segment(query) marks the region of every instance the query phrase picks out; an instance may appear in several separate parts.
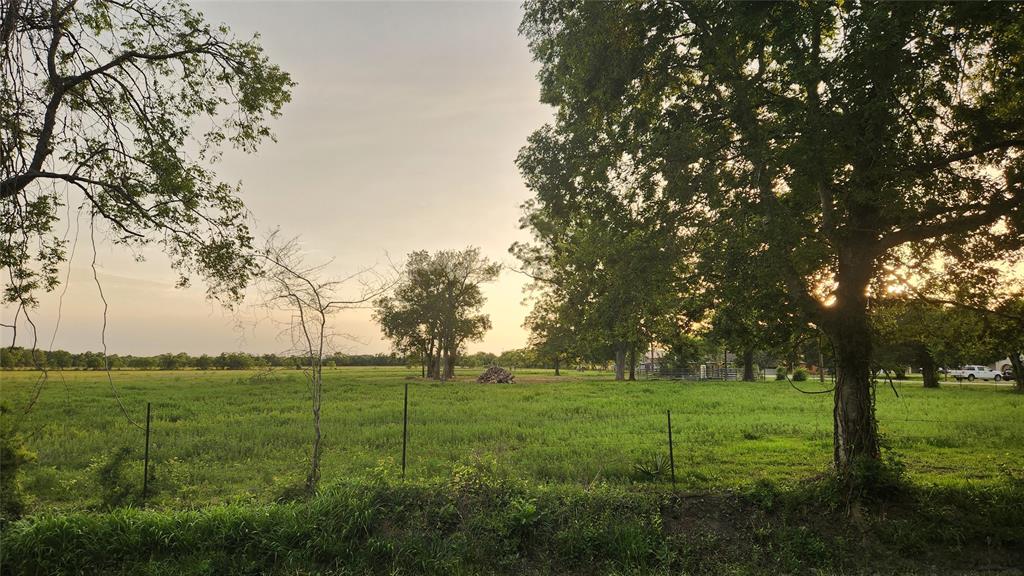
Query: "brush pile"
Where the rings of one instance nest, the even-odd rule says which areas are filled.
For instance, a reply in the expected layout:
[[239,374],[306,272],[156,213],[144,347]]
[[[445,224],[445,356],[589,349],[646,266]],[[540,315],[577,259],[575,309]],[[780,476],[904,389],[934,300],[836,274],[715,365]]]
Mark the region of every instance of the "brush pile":
[[477,383],[514,383],[514,375],[509,371],[497,366],[491,366],[477,378]]

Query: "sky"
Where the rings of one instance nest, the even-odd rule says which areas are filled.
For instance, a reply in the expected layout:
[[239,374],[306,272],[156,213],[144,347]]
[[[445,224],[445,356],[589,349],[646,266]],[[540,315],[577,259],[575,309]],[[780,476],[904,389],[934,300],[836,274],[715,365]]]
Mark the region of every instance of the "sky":
[[[529,238],[518,226],[522,203],[530,196],[513,162],[530,133],[552,118],[552,109],[538,102],[537,67],[517,29],[522,13],[518,3],[194,2],[210,21],[227,23],[239,37],[258,32],[267,55],[298,82],[281,118],[272,123],[278,141],[266,143],[252,156],[228,151],[215,170],[225,182],[242,182],[242,195],[261,232],[279,227],[284,235],[300,235],[309,261],[333,261],[329,273],[339,278],[372,265],[386,270],[390,261],[400,265],[410,251],[479,247],[488,258],[515,266],[507,248],[515,241]],[[108,352],[124,354],[251,352],[284,352],[290,347],[278,323],[268,320],[254,297],[233,312],[207,300],[202,284],[178,290],[167,259],[157,248],[143,251],[144,262],[97,236],[97,271],[108,306],[105,338]],[[67,286],[45,295],[32,316],[39,329],[39,346],[77,351],[102,349],[103,303],[93,282],[87,218],[83,217]],[[526,345],[524,277],[507,269],[496,283],[483,287],[493,328],[481,342],[469,344],[468,350],[498,352]],[[352,335],[335,341],[337,350],[353,354],[391,351],[367,309],[345,311],[334,318],[334,331]],[[71,220],[69,237],[73,239],[76,224]]]

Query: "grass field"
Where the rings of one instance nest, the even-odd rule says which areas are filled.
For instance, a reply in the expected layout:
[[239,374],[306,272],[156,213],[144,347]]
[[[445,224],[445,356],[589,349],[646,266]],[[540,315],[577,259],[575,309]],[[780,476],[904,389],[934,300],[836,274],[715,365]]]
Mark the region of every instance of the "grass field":
[[[651,470],[667,464],[666,410],[672,410],[677,482],[684,489],[716,489],[748,485],[755,481],[796,482],[825,472],[831,455],[831,396],[802,394],[784,382],[689,383],[666,381],[613,382],[607,373],[574,373],[557,378],[545,371],[522,372],[515,385],[481,385],[471,381],[476,371],[463,369],[460,381],[441,383],[419,380],[414,371],[391,368],[338,368],[325,373],[323,483],[373,475],[400,474],[403,386],[410,384],[408,474],[414,481],[447,478],[455,465],[482,459],[506,477],[563,485],[669,483],[667,468],[653,477],[637,470],[637,464]],[[154,479],[150,504],[178,508],[240,500],[273,501],[293,490],[304,478],[311,428],[303,376],[295,370],[271,372],[189,371],[112,373],[114,386],[132,418],[142,423],[147,400],[153,407],[151,458]],[[897,386],[899,397],[886,385],[877,389],[880,430],[915,484],[992,486],[1024,471],[1024,398],[1004,388],[948,385],[935,391],[907,384]],[[132,449],[124,478],[141,482],[144,433],[123,416],[104,372],[52,372],[33,410],[20,416],[36,379],[31,372],[3,372],[1,397],[16,408],[13,415],[38,461],[25,467],[24,487],[31,498],[30,511],[95,507],[95,480],[105,458],[121,447]],[[805,390],[821,390],[819,382],[805,382]]]

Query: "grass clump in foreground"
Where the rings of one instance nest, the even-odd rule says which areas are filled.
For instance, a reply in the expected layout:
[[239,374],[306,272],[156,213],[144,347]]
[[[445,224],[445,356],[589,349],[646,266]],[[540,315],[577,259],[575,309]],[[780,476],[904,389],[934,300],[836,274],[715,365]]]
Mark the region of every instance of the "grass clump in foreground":
[[332,486],[311,500],[273,504],[230,504],[195,510],[163,511],[120,509],[106,513],[82,512],[41,515],[8,525],[1,536],[3,574],[103,573],[108,574],[519,574],[578,573],[585,574],[936,573],[1008,572],[1024,564],[1024,484],[1014,480],[986,488],[901,486],[881,499],[864,498],[847,505],[831,480],[822,480],[787,489],[763,481],[741,490],[686,494],[602,484],[586,487],[539,485],[501,478],[494,465],[458,466],[446,483],[399,483],[380,473],[370,479]]

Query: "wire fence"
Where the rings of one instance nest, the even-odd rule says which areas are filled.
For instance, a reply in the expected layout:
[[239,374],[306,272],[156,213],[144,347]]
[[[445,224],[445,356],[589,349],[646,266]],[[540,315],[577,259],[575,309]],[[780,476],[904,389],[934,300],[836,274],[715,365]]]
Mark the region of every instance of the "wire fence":
[[[831,427],[826,419],[811,428],[778,430],[780,422],[765,423],[762,429],[756,422],[751,430],[728,428],[730,434],[741,433],[744,441],[731,454],[743,454],[742,458],[732,458],[717,449],[737,438],[707,440],[719,432],[709,430],[711,418],[720,416],[696,406],[634,411],[622,415],[603,411],[572,413],[554,430],[525,428],[511,431],[502,427],[469,441],[461,422],[444,419],[425,419],[416,413],[423,399],[410,399],[408,381],[396,393],[380,391],[395,408],[388,420],[367,425],[353,444],[352,450],[400,462],[402,477],[421,477],[442,474],[444,469],[478,454],[490,457],[510,469],[527,462],[540,477],[582,481],[598,476],[673,483],[693,470],[720,467],[732,469],[750,468],[753,475],[760,466],[786,466],[792,458],[773,463],[773,447],[765,445],[776,439],[802,437],[809,444],[831,441]],[[984,426],[976,420],[898,414],[906,408],[901,397],[898,410],[878,419],[888,439],[904,446],[917,443],[941,445],[946,441],[936,437],[932,429]],[[143,486],[148,479],[152,456],[161,461],[186,455],[150,452],[150,414],[145,418],[145,436],[130,440],[145,456],[140,468]],[[160,406],[153,405],[153,438],[166,434],[160,430]],[[937,424],[925,431],[909,424]],[[347,449],[335,450],[334,455],[342,458]],[[487,414],[476,414],[473,418],[487,420]],[[828,450],[818,464],[826,465]],[[253,446],[257,458],[261,447]]]

